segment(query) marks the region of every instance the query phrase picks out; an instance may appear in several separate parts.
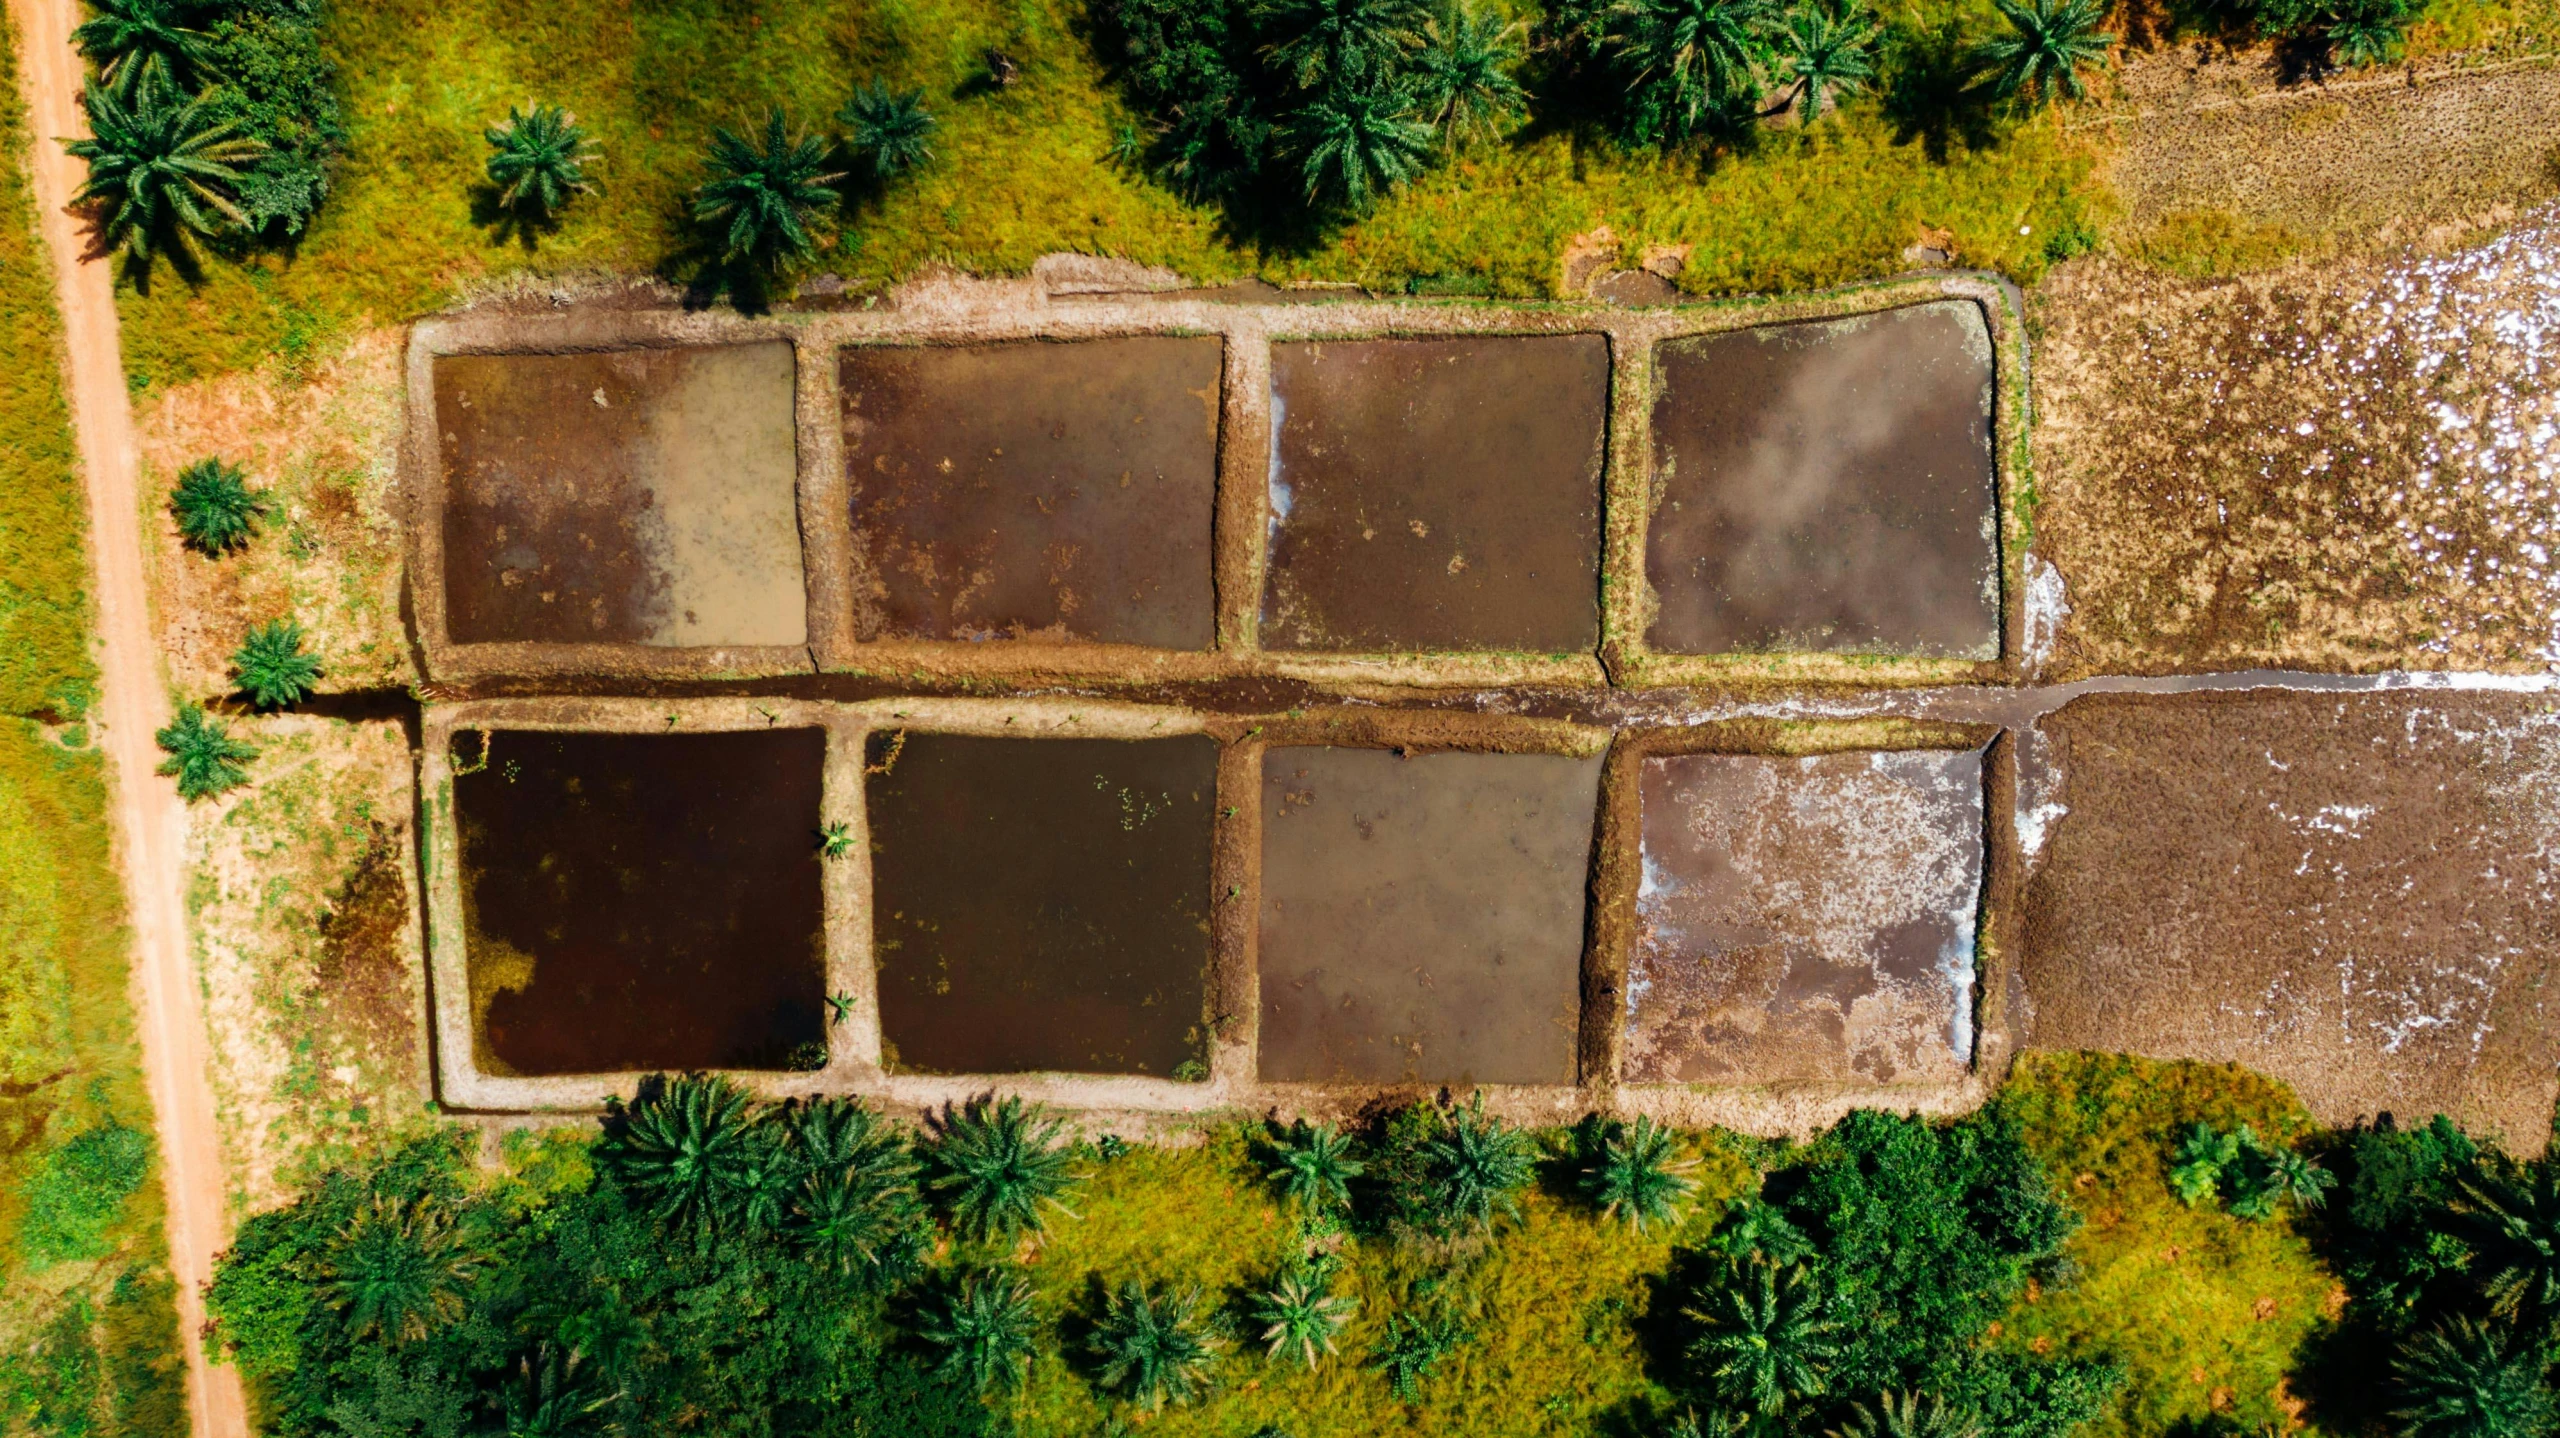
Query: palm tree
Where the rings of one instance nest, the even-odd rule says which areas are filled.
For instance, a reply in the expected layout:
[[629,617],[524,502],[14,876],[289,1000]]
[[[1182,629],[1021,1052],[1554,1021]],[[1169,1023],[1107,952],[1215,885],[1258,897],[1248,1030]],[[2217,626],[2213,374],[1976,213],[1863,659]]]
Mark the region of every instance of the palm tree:
[[1282,1275],[1274,1285],[1256,1298],[1254,1320],[1266,1325],[1262,1335],[1274,1360],[1286,1353],[1294,1353],[1308,1370],[1314,1368],[1321,1357],[1336,1352],[1336,1338],[1359,1307],[1356,1298],[1331,1295],[1326,1273],[1302,1266]]
[[257,520],[273,508],[264,497],[248,489],[244,471],[217,458],[204,458],[181,470],[169,501],[183,543],[211,556],[244,546],[254,536]]
[[924,1246],[924,1214],[916,1186],[917,1164],[903,1137],[873,1110],[855,1100],[822,1096],[796,1108],[789,1118],[791,1161],[797,1178],[785,1231],[812,1257],[841,1273],[879,1283],[906,1273]]
[[156,732],[155,741],[170,757],[159,766],[157,773],[176,777],[179,793],[188,801],[217,795],[247,781],[244,765],[259,753],[254,747],[229,737],[223,726],[208,719],[201,706],[190,704],[180,707],[173,724]]
[[575,1348],[561,1349],[545,1339],[519,1359],[515,1381],[503,1387],[496,1400],[503,1438],[567,1438],[595,1430],[595,1416],[622,1398],[622,1390],[601,1385],[585,1369],[585,1356]]
[[572,198],[595,189],[584,168],[600,156],[571,112],[557,105],[535,103],[527,110],[512,105],[506,122],[486,128],[484,137],[492,152],[486,162],[486,178],[499,188],[499,205],[508,210],[545,218],[567,205]]
[[1832,1324],[1824,1319],[1821,1289],[1804,1265],[1734,1264],[1726,1282],[1711,1289],[1699,1305],[1683,1312],[1704,1327],[1689,1349],[1691,1361],[1722,1398],[1766,1417],[1778,1414],[1790,1401],[1825,1392],[1825,1370],[1839,1350]]
[[1330,1124],[1310,1125],[1300,1118],[1275,1146],[1279,1162],[1268,1170],[1269,1177],[1282,1184],[1287,1197],[1295,1202],[1302,1214],[1311,1215],[1334,1211],[1349,1204],[1349,1181],[1365,1172],[1365,1165],[1352,1155],[1352,1140]]
[[994,1237],[1043,1227],[1043,1205],[1064,1207],[1060,1197],[1073,1185],[1069,1153],[1058,1142],[1064,1124],[1010,1096],[999,1102],[987,1094],[955,1111],[946,1105],[925,1155],[933,1189],[946,1204],[955,1228],[970,1236]]
[[1019,1385],[1026,1375],[1037,1328],[1030,1281],[1022,1276],[981,1270],[940,1288],[918,1316],[917,1335],[941,1352],[936,1372],[944,1379],[967,1379],[978,1393]]
[[2176,1150],[2170,1170],[2170,1184],[2185,1204],[2191,1207],[2217,1196],[2225,1171],[2239,1163],[2242,1148],[2237,1134],[2218,1134],[2210,1127],[2200,1122],[2191,1125]]
[[403,1202],[379,1194],[342,1224],[323,1260],[319,1297],[338,1312],[350,1338],[378,1335],[389,1344],[415,1341],[461,1316],[469,1280],[481,1264],[440,1206],[422,1199]]
[[1873,75],[1872,50],[1882,26],[1872,14],[1850,2],[1838,8],[1818,0],[1794,10],[1777,38],[1783,73],[1792,77],[1799,122],[1808,126],[1820,117],[1828,100],[1862,91]]
[[1109,1295],[1092,1340],[1104,1387],[1122,1389],[1141,1409],[1152,1412],[1170,1403],[1186,1403],[1199,1396],[1224,1347],[1202,1312],[1202,1297],[1198,1288],[1152,1288],[1131,1280]]
[[1676,1135],[1645,1114],[1630,1127],[1609,1122],[1603,1128],[1597,1151],[1581,1177],[1585,1194],[1601,1206],[1605,1215],[1621,1219],[1640,1232],[1649,1223],[1676,1224],[1682,1205],[1696,1184],[1684,1172],[1696,1166],[1696,1160],[1678,1160]]
[[1480,1092],[1463,1108],[1451,1111],[1444,1134],[1425,1146],[1435,1186],[1434,1201],[1446,1223],[1470,1222],[1489,1228],[1498,1212],[1518,1217],[1516,1194],[1530,1179],[1534,1151],[1528,1134],[1483,1111]]
[[1815,1246],[1782,1210],[1755,1195],[1730,1202],[1725,1219],[1710,1243],[1727,1257],[1738,1260],[1755,1260],[1778,1265],[1793,1264],[1815,1256]]
[[2331,20],[2325,36],[2341,64],[2362,67],[2386,62],[2399,51],[2412,7],[2397,0],[2347,0]]
[[856,90],[836,117],[846,128],[849,149],[869,157],[874,178],[883,181],[931,160],[933,152],[929,142],[937,121],[922,105],[922,91],[893,92],[881,81],[876,80]]
[[321,673],[318,659],[302,650],[304,633],[297,621],[282,618],[251,628],[231,659],[233,673],[238,685],[258,708],[270,709],[296,703],[312,691]]
[[643,1095],[621,1114],[597,1152],[604,1165],[657,1219],[670,1227],[705,1232],[740,1208],[741,1202],[763,1188],[768,1144],[756,1133],[746,1094],[725,1078],[694,1074],[675,1077]]
[[2111,0],[1992,0],[2010,27],[2010,33],[1985,39],[1976,49],[1977,62],[1990,71],[1989,84],[1994,94],[2042,106],[2059,97],[2080,98],[2085,93],[2078,71],[2084,64],[2101,63],[2117,37],[2098,29]]
[[1327,91],[1304,106],[1292,121],[1309,201],[1335,204],[1359,214],[1422,170],[1431,156],[1432,128],[1413,117],[1410,97],[1394,87],[1382,86]]
[[697,191],[691,209],[695,220],[718,230],[724,262],[744,263],[767,272],[810,253],[816,242],[808,226],[811,218],[836,199],[833,187],[843,176],[829,169],[831,145],[816,136],[792,137],[782,110],[769,111],[760,146],[722,128],[715,128],[706,161],[711,176]]
[[92,17],[74,29],[70,38],[86,57],[98,63],[99,77],[115,95],[129,103],[146,88],[173,93],[193,92],[214,74],[210,36],[184,25],[188,7],[179,0],[91,0]]
[[1418,42],[1425,16],[1422,0],[1270,0],[1260,11],[1263,33],[1284,37],[1270,45],[1270,59],[1302,89],[1376,92],[1390,81],[1399,59]]
[[1829,1430],[1826,1438],[1980,1438],[1982,1426],[1977,1416],[1932,1396],[1907,1392],[1881,1394],[1873,1410],[1862,1404],[1852,1404],[1851,1415],[1841,1428]]
[[2475,1252],[2471,1271],[2496,1314],[2542,1319],[2560,1316],[2560,1165],[2547,1158],[2529,1164],[2484,1172],[2462,1180],[2453,1208],[2456,1232]]
[[238,166],[265,153],[263,143],[239,134],[235,122],[218,119],[209,95],[185,99],[158,85],[139,87],[128,102],[91,82],[82,94],[93,138],[66,142],[67,152],[89,162],[89,175],[73,202],[98,206],[103,247],[145,264],[157,254],[191,261],[196,238],[249,224],[236,193],[244,178]]
[[1446,1315],[1430,1320],[1409,1313],[1393,1314],[1367,1365],[1385,1374],[1391,1390],[1401,1401],[1412,1402],[1417,1397],[1420,1380],[1428,1375],[1443,1357],[1468,1340],[1471,1336],[1455,1317]]
[[2556,1405],[2543,1379],[2544,1361],[2536,1343],[2519,1330],[2460,1318],[2447,1328],[2430,1329],[2415,1336],[2392,1363],[2402,1403],[2390,1413],[2398,1438],[2538,1438],[2553,1431]]
[[1680,141],[1701,133],[1740,103],[1756,102],[1759,91],[1758,68],[1768,52],[1767,37],[1777,15],[1774,0],[1624,0],[1615,13],[1613,50],[1634,94],[1637,138],[1650,143]]
[[1493,10],[1465,5],[1459,0],[1448,0],[1422,30],[1421,44],[1412,57],[1415,95],[1421,113],[1451,147],[1467,136],[1488,136],[1520,109],[1526,94],[1513,74],[1522,56],[1520,38],[1526,27]]
[[2272,1147],[2265,1153],[2265,1163],[2273,1186],[2300,1209],[2307,1210],[2323,1207],[2328,1190],[2337,1186],[2337,1176],[2291,1147]]

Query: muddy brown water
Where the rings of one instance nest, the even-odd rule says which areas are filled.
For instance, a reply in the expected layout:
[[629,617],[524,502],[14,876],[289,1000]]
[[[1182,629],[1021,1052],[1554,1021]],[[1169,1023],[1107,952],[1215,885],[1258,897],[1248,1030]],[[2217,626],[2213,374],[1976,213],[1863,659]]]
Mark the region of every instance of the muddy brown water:
[[806,604],[796,496],[795,363],[788,343],[594,354],[440,356],[433,365],[445,491],[442,521],[446,622],[452,642],[630,643],[660,646],[797,645],[806,641]]
[[715,734],[490,733],[486,767],[465,774],[481,745],[476,732],[456,736],[453,793],[459,833],[469,970],[484,1060],[499,1072],[540,1075],[647,1069],[814,1067],[823,1060],[824,940],[817,837],[825,740],[815,728]]
[[1972,1060],[1975,929],[1985,859],[1982,753],[1912,751],[1773,758],[1704,754],[1649,758],[1640,781],[1643,876],[1627,988],[1625,1079],[1633,1083],[1949,1082],[1961,1079]]
[[1680,654],[1795,649],[1991,659],[1999,652],[1997,488],[1993,451],[1993,350],[1981,309],[1969,301],[1944,301],[1825,322],[1772,326],[1666,342],[1657,351],[1653,430],[1655,507],[1648,536],[1647,576],[1661,606],[1647,636],[1654,649]]
[[1575,1080],[1585,903],[1601,762],[1550,755],[1439,753],[1403,757],[1389,750],[1275,747],[1264,755],[1260,983],[1260,1075],[1265,1081],[1567,1084]]
[[1004,738],[892,732],[872,738],[868,800],[873,870],[873,923],[884,1052],[894,1070],[936,1073],[1074,1072],[1205,1078],[1206,1008],[1212,949],[1209,912],[1218,745],[1204,735],[1139,741]]
[[1285,343],[1272,345],[1271,534],[1262,634],[1266,646],[1302,650],[1516,650],[1543,653],[1589,651],[1598,644],[1601,471],[1606,438],[1609,371],[1608,340],[1598,335]]
[[1198,650],[1213,639],[1212,535],[1223,349],[1217,338],[1131,337],[958,346],[856,346],[841,351],[842,418],[857,562],[856,629],[861,638],[983,639],[1030,636]]
[[2335,694],[2262,691],[2082,697],[2041,724],[2060,788],[2046,787],[2037,820],[2050,837],[2027,889],[2025,975],[2034,1048],[2098,1049],[2241,1063],[2290,1082],[2324,1121],[2344,1122],[2385,1109],[2419,1120],[2438,1110],[2538,1151],[2547,1135],[2554,1094],[2554,955],[2560,955],[2560,718],[2550,695],[2432,692]]

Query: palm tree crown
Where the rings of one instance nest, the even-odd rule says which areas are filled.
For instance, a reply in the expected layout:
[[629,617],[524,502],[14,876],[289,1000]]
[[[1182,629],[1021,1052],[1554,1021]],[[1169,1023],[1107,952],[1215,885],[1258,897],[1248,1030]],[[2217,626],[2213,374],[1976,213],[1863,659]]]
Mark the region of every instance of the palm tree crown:
[[2402,1402],[2391,1414],[2398,1438],[2526,1438],[2551,1432],[2555,1416],[2553,1397],[2543,1380],[2544,1361],[2533,1340],[2514,1328],[2489,1326],[2464,1317],[2448,1328],[2431,1329],[2417,1335],[2392,1363]]
[[1436,1189],[1434,1199],[1445,1221],[1489,1227],[1498,1213],[1518,1216],[1516,1193],[1530,1180],[1533,1150],[1529,1134],[1483,1112],[1480,1093],[1466,1107],[1451,1111],[1445,1133],[1426,1147]]
[[535,103],[528,109],[512,106],[505,123],[488,127],[483,135],[492,152],[486,162],[486,177],[499,188],[499,202],[504,208],[548,217],[572,199],[595,189],[585,169],[600,154],[588,141],[574,114],[557,105]]
[[854,92],[838,115],[838,122],[846,127],[848,148],[869,158],[874,178],[883,181],[932,159],[930,139],[937,122],[922,104],[922,91],[893,92],[881,81],[876,80]]
[[598,1151],[604,1164],[646,1209],[667,1225],[704,1231],[736,1212],[762,1185],[762,1149],[744,1093],[724,1077],[684,1074],[643,1095],[621,1114],[616,1129]]
[[1614,50],[1635,94],[1636,138],[1655,143],[1682,141],[1703,132],[1738,104],[1757,100],[1760,65],[1768,51],[1767,37],[1777,14],[1773,0],[1624,0],[1618,11]]
[[1703,1325],[1689,1352],[1711,1387],[1728,1402],[1771,1417],[1793,1400],[1825,1392],[1825,1369],[1839,1349],[1832,1324],[1824,1319],[1820,1287],[1801,1263],[1781,1269],[1769,1263],[1735,1264],[1726,1282],[1714,1288],[1686,1315]]
[[2560,1315],[2560,1165],[2546,1158],[2505,1172],[2489,1172],[2464,1180],[2454,1207],[2457,1230],[2475,1252],[2472,1271],[2495,1313],[2543,1319]]
[[1380,89],[1400,57],[1418,42],[1424,18],[1422,0],[1271,0],[1262,10],[1264,33],[1285,36],[1270,47],[1271,59],[1303,89]]
[[247,781],[244,765],[259,753],[254,747],[230,737],[221,725],[208,719],[202,707],[190,703],[179,710],[172,724],[156,732],[154,741],[170,756],[156,772],[175,777],[181,797],[189,801],[217,795]]
[[1800,123],[1810,124],[1821,116],[1827,100],[1859,92],[1873,76],[1872,50],[1881,27],[1874,15],[1854,5],[1838,9],[1817,0],[1792,12],[1777,40],[1784,73],[1792,78]]
[[317,658],[303,651],[304,632],[298,622],[281,618],[252,628],[232,658],[233,674],[239,686],[259,708],[268,709],[296,703],[312,691],[321,672]]
[[1513,72],[1522,55],[1519,38],[1525,27],[1488,8],[1471,7],[1452,0],[1424,26],[1421,45],[1413,54],[1414,86],[1419,109],[1450,146],[1469,136],[1489,136],[1521,107],[1525,95]]
[[1608,1216],[1624,1220],[1640,1231],[1649,1223],[1676,1224],[1681,1205],[1696,1184],[1685,1173],[1696,1161],[1678,1159],[1676,1135],[1646,1114],[1632,1125],[1606,1124],[1597,1150],[1581,1177],[1584,1191]]
[[74,29],[71,38],[83,54],[98,64],[99,76],[116,95],[130,103],[145,88],[177,93],[193,91],[214,74],[209,36],[184,24],[185,6],[174,0],[91,0],[92,17]]
[[1356,1299],[1329,1293],[1329,1276],[1323,1269],[1302,1266],[1282,1275],[1274,1285],[1256,1298],[1254,1320],[1265,1325],[1262,1336],[1273,1359],[1288,1354],[1296,1356],[1306,1368],[1313,1369],[1321,1357],[1336,1352],[1336,1338],[1359,1307]]
[[339,1311],[350,1337],[379,1335],[388,1342],[412,1342],[461,1316],[467,1283],[481,1261],[456,1232],[443,1209],[423,1199],[404,1203],[380,1195],[346,1221],[325,1259],[321,1298]]
[[272,508],[268,500],[248,488],[243,470],[214,457],[195,462],[181,471],[172,492],[170,506],[183,542],[209,556],[244,546],[254,534],[257,520]]
[[942,1354],[936,1372],[945,1379],[965,1379],[981,1394],[1000,1386],[1017,1386],[1026,1374],[1037,1324],[1028,1278],[992,1272],[976,1272],[940,1289],[927,1303],[920,1316],[917,1334]]
[[718,231],[724,262],[744,262],[767,270],[804,256],[815,247],[809,219],[836,199],[833,187],[843,176],[829,168],[831,146],[815,136],[793,137],[782,111],[769,111],[760,144],[750,142],[724,128],[715,128],[706,162],[711,176],[697,191],[693,205],[694,218]]
[[1853,1403],[1848,1421],[1828,1434],[1828,1438],[1980,1438],[1983,1424],[1972,1413],[1931,1396],[1907,1392],[1881,1394],[1874,1407]]
[[1432,129],[1413,117],[1410,98],[1399,89],[1383,86],[1330,90],[1314,98],[1295,116],[1294,127],[1302,158],[1302,174],[1309,200],[1336,204],[1359,214],[1421,171],[1430,158]]
[[1193,1288],[1151,1288],[1131,1280],[1109,1295],[1092,1340],[1104,1386],[1124,1390],[1143,1410],[1152,1411],[1171,1403],[1184,1403],[1198,1397],[1224,1346],[1205,1321],[1200,1290]]
[[1043,1227],[1044,1205],[1056,1205],[1074,1182],[1067,1151],[1057,1143],[1064,1124],[1010,1096],[1000,1102],[983,1095],[956,1111],[947,1107],[935,1125],[934,1139],[925,1154],[932,1185],[949,1209],[954,1226],[968,1236],[994,1237]]
[[1349,1204],[1349,1181],[1365,1172],[1365,1165],[1352,1155],[1352,1140],[1330,1124],[1310,1125],[1300,1118],[1276,1145],[1277,1163],[1268,1170],[1270,1177],[1282,1184],[1285,1194],[1307,1215],[1332,1211]]
[[2086,92],[2078,74],[2081,66],[2102,61],[2116,36],[2097,29],[2105,14],[2109,0],[1992,0],[2011,30],[1982,42],[1977,51],[1978,60],[1990,70],[1989,82],[1995,94],[2041,106],[2059,97],[2078,99]]
[[265,153],[262,143],[239,134],[234,123],[216,119],[209,95],[186,99],[159,85],[138,87],[129,102],[91,82],[82,95],[93,138],[67,142],[68,152],[89,162],[89,175],[74,202],[98,205],[105,248],[145,262],[158,253],[191,258],[194,238],[248,225],[248,217],[236,198],[243,176],[238,166]]

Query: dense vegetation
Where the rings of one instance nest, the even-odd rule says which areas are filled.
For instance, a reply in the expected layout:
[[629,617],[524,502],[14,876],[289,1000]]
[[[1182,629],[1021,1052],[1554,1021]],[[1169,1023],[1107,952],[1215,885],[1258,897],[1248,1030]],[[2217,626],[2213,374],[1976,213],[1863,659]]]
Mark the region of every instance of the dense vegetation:
[[[2547,1399],[2543,1277],[2522,1256],[2551,1233],[2548,1165],[2512,1163],[2445,1124],[2321,1137],[2280,1091],[2235,1070],[2088,1056],[2030,1060],[1991,1110],[1951,1124],[1863,1111],[1801,1147],[1607,1121],[1533,1133],[1449,1100],[1397,1109],[1356,1130],[1214,1123],[1185,1149],[1078,1140],[1034,1107],[988,1099],[909,1131],[845,1100],[761,1106],[716,1079],[655,1080],[594,1134],[516,1135],[501,1172],[480,1171],[460,1133],[414,1141],[246,1225],[212,1292],[220,1328],[280,1433],[974,1432],[1465,1432],[2119,1434],[2291,1422],[2305,1396],[2321,1428],[2469,1438],[2540,1430],[2461,1424],[2485,1402],[2531,1416]],[[2343,1317],[2322,1318],[2333,1273],[2349,1294]]]

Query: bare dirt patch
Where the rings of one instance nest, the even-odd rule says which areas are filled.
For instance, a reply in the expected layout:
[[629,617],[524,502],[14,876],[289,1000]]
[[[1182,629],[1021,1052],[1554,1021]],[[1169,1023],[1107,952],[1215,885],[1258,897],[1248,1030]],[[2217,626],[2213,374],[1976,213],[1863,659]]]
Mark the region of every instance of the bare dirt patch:
[[873,856],[872,911],[884,1056],[896,1071],[931,1073],[1082,1072],[1206,1078],[1212,843],[1219,759],[1218,743],[1201,735],[1146,741],[1025,739],[895,732],[873,737],[867,800]]
[[[230,689],[229,658],[251,626],[275,619],[296,618],[323,665],[323,692],[408,683],[412,666],[399,606],[403,548],[397,466],[402,416],[399,336],[394,331],[367,332],[307,371],[261,370],[172,388],[147,400],[137,420],[155,583],[155,621],[173,681],[190,694],[216,694]],[[276,506],[247,550],[212,559],[181,547],[166,499],[180,469],[208,456],[240,464]]]
[[1696,654],[1762,650],[1883,651],[1942,657],[1996,659],[1999,649],[1998,489],[1993,456],[1993,352],[1981,309],[1968,302],[1941,302],[1823,322],[1757,328],[1664,343],[1657,352],[1653,428],[1656,506],[1647,535],[1646,573],[1660,606],[1647,638],[1656,650]]
[[854,525],[856,632],[859,638],[977,639],[1039,637],[1205,650],[1214,636],[1212,548],[1223,346],[1218,338],[1144,337],[962,346],[852,346],[840,358],[846,472]]
[[188,897],[234,1203],[245,1212],[279,1200],[305,1175],[418,1113],[428,1091],[423,1036],[424,962],[416,916],[410,756],[401,726],[286,715],[233,720],[233,731],[259,747],[250,787],[189,810]]
[[1625,1080],[1630,1083],[1955,1082],[1972,1062],[1975,927],[1984,863],[1983,768],[1979,751],[1920,751],[1784,759],[1714,754],[1663,756],[1643,761],[1642,874],[1626,990]]
[[623,642],[663,646],[792,645],[806,642],[806,611],[797,504],[794,354],[787,343],[558,355],[447,355],[433,363],[444,476],[443,535],[446,626],[452,642]]
[[1601,761],[1540,754],[1401,754],[1379,749],[1274,747],[1264,754],[1262,787],[1260,1072],[1264,1081],[1570,1084],[1575,1078],[1585,906]]
[[1599,640],[1600,488],[1609,399],[1609,340],[1593,335],[1280,343],[1271,347],[1270,549],[1261,634],[1272,649],[1417,651],[1502,650],[1557,653],[1592,650]]
[[2037,550],[2063,580],[2046,678],[2269,666],[2316,669],[2537,668],[2560,655],[2560,576],[2546,542],[2560,522],[2560,476],[2548,439],[2560,402],[2560,236],[2547,212],[2496,240],[2440,258],[2340,262],[2236,280],[2191,283],[2105,260],[2060,268],[2038,292]]
[[2554,1094],[2554,1017],[2549,983],[2560,930],[2551,895],[2560,875],[2560,713],[2548,697],[2434,692],[2346,696],[2252,691],[2082,698],[2044,722],[2064,808],[2028,888],[2025,963],[2030,1045],[2236,1062],[2290,1082],[2319,1117],[2338,1124],[2385,1109],[2414,1119],[2440,1110],[2532,1151],[2547,1139]]
[[824,1062],[824,954],[817,841],[825,735],[804,728],[705,734],[632,734],[491,730],[479,755],[479,734],[460,736],[453,790],[480,1064],[491,1072],[542,1075],[666,1068],[812,1069]]

